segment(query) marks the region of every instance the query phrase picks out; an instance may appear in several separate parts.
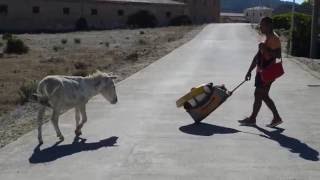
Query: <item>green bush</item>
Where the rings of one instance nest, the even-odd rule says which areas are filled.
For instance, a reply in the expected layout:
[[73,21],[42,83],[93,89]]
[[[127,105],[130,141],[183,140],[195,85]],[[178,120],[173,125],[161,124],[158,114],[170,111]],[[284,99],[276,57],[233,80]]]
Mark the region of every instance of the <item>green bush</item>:
[[182,16],[178,16],[170,20],[169,25],[172,26],[177,26],[188,25],[192,24],[192,22],[189,16],[185,15],[180,15]]
[[8,40],[13,38],[13,35],[8,33],[6,33],[2,35],[2,39],[4,40]]
[[68,40],[66,39],[62,39],[61,42],[63,44],[67,44]]
[[53,46],[53,50],[56,52],[57,52],[64,49],[63,47],[57,46]]
[[75,44],[80,44],[81,43],[81,39],[79,38],[75,38],[74,41]]
[[148,44],[147,41],[146,41],[143,39],[139,39],[138,44],[141,45],[147,45]]
[[5,50],[5,53],[10,54],[23,54],[28,53],[29,49],[22,40],[15,38],[11,38],[13,39],[8,39]]
[[36,93],[38,82],[34,80],[35,81],[30,81],[24,84],[20,87],[18,93],[19,91],[19,98],[20,96],[19,100],[20,104],[26,104],[24,103],[29,102],[32,97],[32,95]]
[[[289,38],[289,41],[292,41],[292,46],[293,50],[292,55],[297,56],[303,56],[308,57],[310,49],[311,28],[311,16],[309,15],[304,14],[300,13],[295,13],[294,16],[295,21],[293,33],[293,39]],[[291,13],[285,13],[287,14],[282,14],[274,16],[273,15],[274,24],[274,28],[277,29],[282,29],[289,30],[291,25]]]
[[89,72],[86,70],[79,70],[75,71],[73,74],[72,72],[72,76],[80,76],[85,77],[89,75]]

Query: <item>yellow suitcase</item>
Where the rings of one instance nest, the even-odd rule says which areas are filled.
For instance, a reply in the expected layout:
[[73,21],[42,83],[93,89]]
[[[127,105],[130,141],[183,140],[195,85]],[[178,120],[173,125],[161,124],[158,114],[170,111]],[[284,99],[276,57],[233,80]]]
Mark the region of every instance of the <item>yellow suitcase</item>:
[[[205,84],[192,89],[186,94],[177,100],[176,103],[177,107],[181,107],[183,106],[184,108],[189,114],[197,124],[199,123],[209,115],[231,96],[235,90],[239,88],[246,81],[244,81],[240,84],[237,87],[231,91],[227,90],[224,85],[217,86],[213,86],[213,83]],[[209,92],[208,90],[209,87]]]

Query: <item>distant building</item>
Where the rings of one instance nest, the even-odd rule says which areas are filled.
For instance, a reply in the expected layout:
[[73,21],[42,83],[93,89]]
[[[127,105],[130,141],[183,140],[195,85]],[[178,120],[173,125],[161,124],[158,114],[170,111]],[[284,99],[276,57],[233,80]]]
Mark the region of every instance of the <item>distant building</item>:
[[151,26],[167,26],[173,21],[189,19],[192,23],[197,24],[214,22],[218,22],[220,11],[219,0],[0,0],[0,31],[14,31],[18,32],[37,31],[66,31],[78,29],[105,29],[122,28],[127,27],[135,21],[140,21],[140,23],[146,23]]
[[[274,9],[286,2],[279,0],[221,0],[221,11],[225,13],[225,12],[238,13],[243,13],[244,10],[251,7],[262,6],[272,8]],[[291,1],[293,0],[289,0]]]
[[220,13],[220,22],[223,23],[248,23],[247,19],[246,18],[243,13]]
[[251,23],[259,23],[262,18],[265,17],[271,17],[272,15],[273,9],[266,7],[251,7],[253,8],[248,8],[244,10],[244,14],[248,22],[249,21]]

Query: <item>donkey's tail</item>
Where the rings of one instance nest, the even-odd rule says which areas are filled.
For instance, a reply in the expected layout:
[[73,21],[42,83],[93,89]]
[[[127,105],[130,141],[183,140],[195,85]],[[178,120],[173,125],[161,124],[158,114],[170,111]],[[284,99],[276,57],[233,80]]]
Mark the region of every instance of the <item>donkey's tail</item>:
[[53,92],[49,94],[46,89],[45,90],[44,88],[45,92],[46,93],[42,94],[37,93],[32,95],[32,100],[41,104],[42,105],[49,107],[53,107],[52,106],[49,101],[50,101],[51,98],[55,93],[59,87],[57,87],[52,91]]

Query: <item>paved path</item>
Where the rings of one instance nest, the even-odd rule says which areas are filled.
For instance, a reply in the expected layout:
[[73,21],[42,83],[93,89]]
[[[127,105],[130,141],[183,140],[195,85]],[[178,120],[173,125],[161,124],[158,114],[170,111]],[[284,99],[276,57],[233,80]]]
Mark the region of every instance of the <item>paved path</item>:
[[292,62],[285,60],[286,75],[274,84],[271,93],[285,122],[281,127],[285,129],[271,129],[264,126],[273,118],[264,105],[258,119],[259,128],[238,126],[237,121],[250,113],[253,99],[253,82],[247,83],[199,126],[193,126],[191,118],[181,109],[175,108],[175,100],[195,85],[212,81],[217,84],[225,83],[230,89],[242,80],[245,73],[256,50],[258,35],[246,24],[218,24],[207,26],[195,39],[143,70],[118,84],[119,104],[112,106],[100,97],[96,97],[88,106],[88,114],[89,120],[83,130],[85,141],[73,144],[74,116],[72,111],[61,116],[61,127],[66,139],[62,144],[52,146],[57,140],[49,123],[44,126],[44,145],[34,151],[37,144],[36,131],[31,132],[0,150],[0,180],[17,180],[70,179],[85,180],[102,179],[113,180],[134,179],[138,180],[175,179],[185,180],[190,179],[208,180],[219,179],[243,180],[278,179],[320,179],[319,151],[320,147],[320,87],[311,87],[307,85],[320,85],[320,80],[315,78]]

